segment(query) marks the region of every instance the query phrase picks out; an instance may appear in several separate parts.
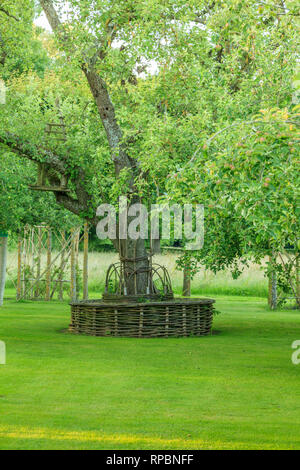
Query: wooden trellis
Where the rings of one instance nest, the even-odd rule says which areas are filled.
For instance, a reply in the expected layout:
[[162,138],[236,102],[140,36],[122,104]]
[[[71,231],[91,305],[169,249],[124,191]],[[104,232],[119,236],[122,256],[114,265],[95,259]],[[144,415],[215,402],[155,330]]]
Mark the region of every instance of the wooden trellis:
[[68,234],[64,231],[55,230],[45,225],[31,227],[25,226],[23,235],[19,237],[18,246],[17,298],[17,300],[27,299],[28,300],[44,300],[49,301],[56,298],[63,301],[65,293],[73,301],[77,300],[79,295],[79,274],[80,270],[79,261],[79,243],[84,240],[83,266],[82,270],[83,282],[83,299],[88,299],[88,224],[86,223],[82,234],[82,227],[78,227],[71,230]]

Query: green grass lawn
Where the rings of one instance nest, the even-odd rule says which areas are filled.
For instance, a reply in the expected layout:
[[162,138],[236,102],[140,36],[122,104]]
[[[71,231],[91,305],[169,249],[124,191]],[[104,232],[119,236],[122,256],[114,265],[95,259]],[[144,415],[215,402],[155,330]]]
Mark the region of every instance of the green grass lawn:
[[300,337],[300,313],[292,310],[268,311],[264,300],[244,297],[227,297],[217,299],[217,307],[223,313],[215,318],[213,336],[200,338],[170,339],[126,339],[74,336],[65,332],[69,321],[69,306],[61,303],[18,303],[9,300],[0,311],[0,338],[7,343],[7,366],[0,365],[0,449],[296,449],[300,449],[300,367],[291,363],[291,343]]

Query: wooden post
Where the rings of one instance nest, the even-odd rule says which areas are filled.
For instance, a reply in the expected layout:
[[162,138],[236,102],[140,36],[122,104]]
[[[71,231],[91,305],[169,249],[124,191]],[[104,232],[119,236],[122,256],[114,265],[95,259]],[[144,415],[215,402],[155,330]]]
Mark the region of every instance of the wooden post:
[[47,247],[47,263],[46,282],[46,292],[45,299],[46,301],[50,301],[51,281],[51,241],[52,235],[51,230],[52,229],[48,228]]
[[25,277],[26,259],[26,237],[27,233],[25,228],[24,233],[24,237],[22,241],[22,277],[21,281],[22,289],[22,295],[24,296],[26,292],[26,282]]
[[33,227],[31,231],[31,282],[30,280],[31,286],[31,293],[30,295],[32,300],[34,297],[34,291],[33,287],[34,283],[34,277],[36,261],[35,256],[36,252],[35,241],[35,227]]
[[88,252],[89,232],[88,225],[87,221],[84,225],[84,243],[83,264],[83,300],[87,300],[88,298]]
[[38,227],[38,239],[37,258],[37,271],[36,276],[37,282],[36,280],[35,294],[35,298],[38,299],[40,294],[40,287],[39,289],[40,284],[39,279],[40,279],[41,271],[41,266],[42,246],[42,228],[40,227]]
[[144,314],[143,308],[141,306],[140,310],[139,327],[139,337],[142,337],[143,333]]
[[4,305],[3,304],[4,294],[5,288],[6,272],[7,260],[8,234],[5,232],[0,232],[0,306]]
[[77,229],[75,239],[75,254],[76,268],[79,264],[79,250],[80,234],[80,229]]
[[63,247],[61,253],[60,271],[59,274],[59,292],[58,296],[60,301],[63,301],[63,273],[65,266],[65,242],[66,240],[65,235],[65,231],[62,231],[61,233],[62,247]]
[[21,297],[21,280],[22,262],[22,239],[20,235],[19,234],[18,241],[18,264],[17,283],[17,299],[18,301]]
[[[268,304],[271,309],[276,309],[277,305],[277,282],[276,273],[272,272],[269,276],[268,298]],[[273,264],[275,260],[274,256],[269,256],[269,262],[271,266]]]
[[75,234],[75,229],[71,229],[71,282],[70,297],[72,302],[77,300],[76,277],[76,264],[75,249],[76,245]]
[[37,182],[37,186],[41,187],[45,186],[46,182],[46,174],[45,167],[43,163],[38,163],[38,173]]
[[79,290],[79,277],[78,279],[79,273],[79,253],[80,233],[80,229],[79,227],[76,231],[75,240],[75,276],[76,296],[76,300],[78,300]]
[[186,266],[184,267],[183,278],[183,296],[186,297],[190,297],[191,295],[191,285],[190,270],[188,266]]

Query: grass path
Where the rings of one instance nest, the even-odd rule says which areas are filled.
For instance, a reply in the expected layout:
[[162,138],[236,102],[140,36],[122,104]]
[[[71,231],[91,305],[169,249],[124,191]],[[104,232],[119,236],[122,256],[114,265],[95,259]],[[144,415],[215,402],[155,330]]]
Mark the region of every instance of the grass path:
[[274,313],[267,310],[263,300],[243,297],[218,298],[217,305],[222,314],[215,318],[215,333],[212,337],[177,339],[133,339],[97,338],[71,335],[62,331],[68,326],[69,308],[66,304],[26,303],[7,302],[0,312],[0,339],[7,343],[7,365],[0,367],[0,449],[250,449],[300,449],[300,367],[291,363],[291,343],[300,337],[300,311],[282,311]]

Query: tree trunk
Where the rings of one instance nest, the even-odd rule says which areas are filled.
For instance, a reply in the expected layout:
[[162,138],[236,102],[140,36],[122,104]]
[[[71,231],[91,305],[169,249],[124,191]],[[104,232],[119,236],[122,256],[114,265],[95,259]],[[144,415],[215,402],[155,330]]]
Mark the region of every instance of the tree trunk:
[[119,244],[119,255],[124,267],[124,274],[126,291],[126,295],[143,295],[148,293],[149,271],[149,255],[146,249],[145,242],[144,240],[132,240],[129,239],[125,240],[121,240]]
[[3,304],[4,293],[5,287],[6,273],[7,253],[7,234],[3,233],[0,233],[0,306],[4,305]]
[[183,296],[186,297],[190,297],[191,295],[191,282],[190,271],[188,267],[186,266],[184,267],[183,278]]

